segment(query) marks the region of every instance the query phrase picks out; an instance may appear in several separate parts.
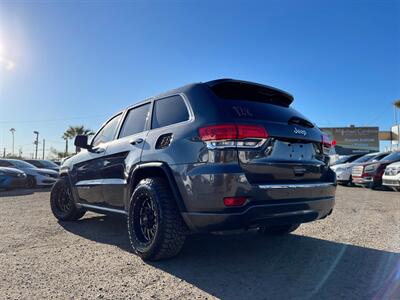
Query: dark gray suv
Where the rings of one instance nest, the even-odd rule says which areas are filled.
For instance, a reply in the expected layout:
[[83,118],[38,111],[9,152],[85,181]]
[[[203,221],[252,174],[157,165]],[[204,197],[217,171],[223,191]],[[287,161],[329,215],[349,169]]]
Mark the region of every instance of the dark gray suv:
[[336,180],[334,172],[329,168],[329,149],[331,144],[317,127],[290,106],[294,98],[286,92],[265,85],[230,79],[223,79],[202,83],[191,84],[140,102],[114,115],[100,129],[89,144],[86,136],[77,136],[75,146],[86,149],[65,161],[60,170],[61,178],[53,188],[51,195],[51,207],[54,214],[61,222],[80,219],[87,210],[103,213],[119,213],[127,216],[127,225],[131,244],[135,252],[144,259],[155,260],[171,257],[177,254],[183,246],[185,238],[190,232],[206,232],[245,228],[256,228],[266,234],[285,234],[294,230],[302,223],[324,218],[332,212],[335,200]]

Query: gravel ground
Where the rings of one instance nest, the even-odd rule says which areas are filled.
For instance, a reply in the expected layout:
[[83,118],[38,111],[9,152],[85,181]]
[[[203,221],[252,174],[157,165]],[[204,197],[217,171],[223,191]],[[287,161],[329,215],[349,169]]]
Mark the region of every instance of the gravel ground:
[[32,298],[62,298],[149,299],[153,298],[170,299],[201,299],[210,298],[233,299],[400,299],[400,193],[338,187],[335,212],[327,219],[303,225],[291,235],[284,237],[265,237],[252,232],[221,235],[199,235],[189,237],[181,254],[174,259],[153,263],[145,263],[130,252],[124,219],[89,213],[80,221],[68,223],[58,223],[49,210],[49,190],[29,190],[0,192],[0,299]]

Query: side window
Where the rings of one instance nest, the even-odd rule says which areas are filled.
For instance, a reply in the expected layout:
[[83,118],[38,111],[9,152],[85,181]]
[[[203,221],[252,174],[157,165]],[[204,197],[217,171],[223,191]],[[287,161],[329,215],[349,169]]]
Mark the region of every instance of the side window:
[[119,121],[121,117],[121,113],[112,119],[97,133],[92,142],[92,146],[95,147],[102,143],[105,143],[110,141],[114,139],[114,137]]
[[155,101],[154,106],[152,121],[152,129],[157,128],[185,121],[189,119],[189,114],[186,106],[184,101],[181,96],[176,95],[176,96],[169,97]]
[[119,138],[121,138],[135,134],[144,131],[147,119],[148,119],[149,111],[150,107],[150,103],[143,105],[139,107],[134,108],[129,111],[125,119],[120,133]]

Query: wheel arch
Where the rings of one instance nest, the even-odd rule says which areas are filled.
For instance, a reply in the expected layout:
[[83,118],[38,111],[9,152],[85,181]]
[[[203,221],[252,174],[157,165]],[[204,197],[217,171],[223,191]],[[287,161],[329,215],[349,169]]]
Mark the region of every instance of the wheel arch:
[[128,180],[129,186],[129,196],[125,204],[128,209],[130,198],[135,188],[140,181],[145,178],[154,177],[162,177],[167,180],[175,199],[178,208],[180,212],[185,212],[186,208],[171,170],[167,164],[163,162],[145,162],[147,163],[138,164],[132,171],[130,175]]

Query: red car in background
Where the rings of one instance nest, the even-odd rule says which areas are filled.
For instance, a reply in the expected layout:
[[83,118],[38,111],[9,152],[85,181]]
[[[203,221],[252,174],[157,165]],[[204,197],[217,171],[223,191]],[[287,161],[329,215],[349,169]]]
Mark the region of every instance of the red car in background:
[[382,156],[379,160],[375,160],[371,162],[364,163],[353,167],[352,171],[352,175],[353,183],[360,186],[367,187],[374,189],[382,186],[382,177],[387,166],[392,163],[400,161],[400,150],[395,152],[389,152],[385,155]]

